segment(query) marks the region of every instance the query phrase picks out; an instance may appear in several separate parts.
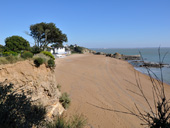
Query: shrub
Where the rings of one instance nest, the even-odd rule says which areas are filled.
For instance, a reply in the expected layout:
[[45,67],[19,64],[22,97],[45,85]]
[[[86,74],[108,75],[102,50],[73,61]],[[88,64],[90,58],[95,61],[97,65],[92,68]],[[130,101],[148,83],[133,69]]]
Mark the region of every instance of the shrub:
[[33,57],[34,59],[38,58],[42,58],[45,64],[48,65],[48,61],[50,58],[50,57],[45,55],[42,53],[37,53],[39,54],[35,54]]
[[56,120],[55,119],[54,123],[49,123],[47,124],[47,128],[70,128],[68,123],[66,121],[64,117],[62,116],[59,117],[59,115]]
[[30,51],[26,51],[20,56],[25,59],[32,58],[33,57],[33,53],[30,52]]
[[59,99],[60,102],[65,109],[67,109],[69,106],[71,101],[68,94],[66,92],[64,93],[63,93]]
[[66,117],[62,115],[63,116],[57,117],[57,119],[53,122],[55,123],[51,123],[47,124],[47,128],[83,128],[85,127],[87,123],[87,119],[82,115],[75,114],[77,115],[72,116],[70,120],[68,121],[66,121]]
[[0,64],[7,64],[12,63],[10,64],[15,63],[19,61],[22,61],[23,59],[19,57],[10,55],[11,56],[4,57],[0,57]]
[[32,48],[31,46],[31,51],[33,54],[37,54],[41,52],[43,50],[37,46],[33,46]]
[[41,58],[37,58],[34,60],[34,64],[37,66],[35,67],[38,67],[43,64],[43,59]]
[[0,57],[0,64],[8,64],[9,63],[7,59],[5,58],[7,57]]
[[9,63],[14,63],[18,61],[18,57],[11,55],[9,56],[8,57],[7,55],[6,60],[8,60]]
[[49,59],[51,60],[48,60],[48,67],[52,68],[55,67],[55,61],[53,59]]
[[58,83],[57,87],[60,92],[61,90],[61,85],[59,84]]
[[0,45],[0,52],[3,52],[5,49],[6,48],[2,45]]
[[42,53],[47,56],[49,56],[51,59],[55,60],[55,58],[50,52],[46,51],[45,51],[40,52]]
[[79,46],[78,46],[74,48],[74,52],[79,53],[83,53],[83,48]]
[[7,51],[2,53],[4,57],[5,56],[11,56],[9,55],[17,56],[19,54],[16,52],[11,51]]
[[85,117],[85,115],[84,117],[81,113],[81,115],[77,114],[75,115],[71,118],[70,123],[71,128],[84,128],[85,127],[87,123],[87,119]]

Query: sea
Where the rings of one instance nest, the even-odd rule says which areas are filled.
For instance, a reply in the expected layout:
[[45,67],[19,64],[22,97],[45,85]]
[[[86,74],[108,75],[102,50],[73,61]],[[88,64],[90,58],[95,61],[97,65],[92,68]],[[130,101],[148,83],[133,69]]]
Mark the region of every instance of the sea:
[[[124,55],[142,55],[143,60],[147,62],[156,63],[158,63],[163,60],[163,63],[168,65],[164,67],[163,66],[162,71],[163,81],[168,84],[170,85],[170,47],[166,48],[134,48],[92,48],[92,50],[95,50],[97,52],[101,52],[113,54],[117,52]],[[150,68],[151,71],[160,79],[161,79],[161,70],[158,68]],[[137,67],[134,65],[133,65],[135,69],[143,73],[148,75],[146,68],[142,67]],[[160,54],[160,58],[159,56]],[[154,78],[154,75],[153,76]]]

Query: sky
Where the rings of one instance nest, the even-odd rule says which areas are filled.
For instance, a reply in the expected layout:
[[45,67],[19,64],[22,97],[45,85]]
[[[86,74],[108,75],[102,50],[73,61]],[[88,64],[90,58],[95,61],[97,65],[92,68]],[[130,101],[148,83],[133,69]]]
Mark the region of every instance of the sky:
[[47,0],[0,0],[0,44],[5,46],[5,38],[15,35],[21,36],[30,42],[31,46],[33,46],[34,42],[33,38],[24,32],[30,32],[29,26],[34,24],[44,22],[48,23],[53,22],[61,31],[67,35],[68,39],[67,44],[77,44],[89,48],[127,48],[150,47],[170,47],[170,0]]

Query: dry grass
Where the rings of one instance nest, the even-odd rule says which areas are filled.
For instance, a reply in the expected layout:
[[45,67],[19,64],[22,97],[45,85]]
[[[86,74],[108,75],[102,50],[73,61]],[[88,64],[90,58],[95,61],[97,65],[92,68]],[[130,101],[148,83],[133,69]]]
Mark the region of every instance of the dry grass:
[[9,55],[11,56],[4,57],[0,57],[0,64],[11,64],[15,63],[19,61],[23,61],[24,59],[20,57]]

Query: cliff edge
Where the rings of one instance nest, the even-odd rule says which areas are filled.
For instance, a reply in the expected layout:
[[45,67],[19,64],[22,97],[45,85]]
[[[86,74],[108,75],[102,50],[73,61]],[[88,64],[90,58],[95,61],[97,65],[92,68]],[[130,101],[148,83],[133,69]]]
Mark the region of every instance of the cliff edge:
[[15,84],[14,85],[14,88],[17,89],[17,93],[24,91],[27,96],[30,97],[33,104],[39,104],[45,107],[47,111],[47,118],[50,119],[55,116],[63,113],[64,109],[60,103],[59,102],[59,98],[61,94],[58,89],[56,79],[53,71],[52,71],[43,64],[39,68],[35,67],[33,62],[28,60],[20,62],[18,62],[14,64],[0,65],[0,82],[11,83]]

